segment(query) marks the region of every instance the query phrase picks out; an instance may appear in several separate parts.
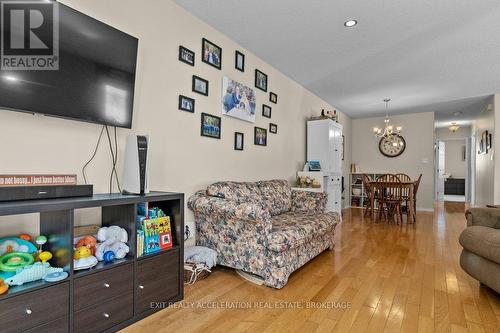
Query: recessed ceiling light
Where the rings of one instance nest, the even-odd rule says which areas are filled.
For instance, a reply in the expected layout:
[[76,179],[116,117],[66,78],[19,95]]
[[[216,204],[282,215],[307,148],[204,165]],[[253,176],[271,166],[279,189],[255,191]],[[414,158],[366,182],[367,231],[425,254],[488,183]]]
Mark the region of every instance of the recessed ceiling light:
[[15,77],[10,75],[4,75],[3,78],[8,81],[15,82],[13,81],[17,81],[19,80]]
[[462,114],[462,112],[460,111],[456,111],[452,114],[455,116],[458,116]]
[[357,25],[358,23],[358,21],[356,20],[349,20],[345,22],[344,25],[346,27],[353,27]]

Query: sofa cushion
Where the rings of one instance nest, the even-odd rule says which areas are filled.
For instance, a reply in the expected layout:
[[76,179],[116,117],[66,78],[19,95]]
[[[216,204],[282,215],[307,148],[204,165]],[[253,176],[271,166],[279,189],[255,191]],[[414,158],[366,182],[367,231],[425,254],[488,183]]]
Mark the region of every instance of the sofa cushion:
[[261,192],[262,196],[262,203],[264,207],[268,209],[272,217],[286,212],[291,211],[291,188],[287,180],[271,180],[267,181],[262,181],[256,182]]
[[239,204],[246,202],[262,204],[262,199],[261,192],[259,188],[256,183],[250,182],[234,182],[227,181],[223,182],[218,182],[208,186],[206,191],[207,195],[212,196],[219,197],[224,199],[233,201]]
[[328,233],[333,237],[334,228],[339,221],[339,215],[333,212],[329,213],[311,214],[289,212],[272,217],[272,229],[268,236],[268,241],[267,248],[272,251],[281,252],[295,248],[320,235]]
[[500,264],[500,230],[488,227],[480,226],[470,226],[465,229],[460,236],[459,241],[464,248],[469,251],[499,264]]

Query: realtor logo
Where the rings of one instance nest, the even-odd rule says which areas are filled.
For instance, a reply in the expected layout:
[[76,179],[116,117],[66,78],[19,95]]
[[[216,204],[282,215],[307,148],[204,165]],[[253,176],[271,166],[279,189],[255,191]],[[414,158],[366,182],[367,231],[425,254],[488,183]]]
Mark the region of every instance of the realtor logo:
[[59,16],[58,5],[56,1],[48,0],[17,1],[13,0],[2,0],[1,2],[1,61],[0,70],[59,70]]

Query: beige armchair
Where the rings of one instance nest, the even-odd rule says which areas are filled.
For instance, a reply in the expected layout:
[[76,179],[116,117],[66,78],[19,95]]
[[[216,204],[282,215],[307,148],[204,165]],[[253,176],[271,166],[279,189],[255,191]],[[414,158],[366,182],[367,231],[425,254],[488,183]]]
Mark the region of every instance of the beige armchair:
[[460,265],[467,273],[479,281],[483,284],[500,293],[500,209],[490,208],[472,208],[466,212],[467,223],[467,227],[460,235],[459,241],[463,248],[460,259]]

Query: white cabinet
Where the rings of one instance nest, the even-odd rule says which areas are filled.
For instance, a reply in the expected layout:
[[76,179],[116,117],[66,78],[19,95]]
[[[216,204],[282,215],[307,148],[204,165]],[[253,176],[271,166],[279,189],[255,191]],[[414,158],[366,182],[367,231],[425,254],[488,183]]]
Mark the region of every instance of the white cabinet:
[[343,126],[332,120],[327,119],[325,120],[315,120],[307,122],[307,161],[320,160],[322,171],[326,173],[341,174],[342,172],[342,127]]
[[323,120],[313,120],[307,122],[307,161],[316,160],[320,161],[321,166],[321,170],[324,176],[324,185],[325,191],[328,195],[328,200],[326,210],[341,213],[342,201],[342,125],[329,119]]

